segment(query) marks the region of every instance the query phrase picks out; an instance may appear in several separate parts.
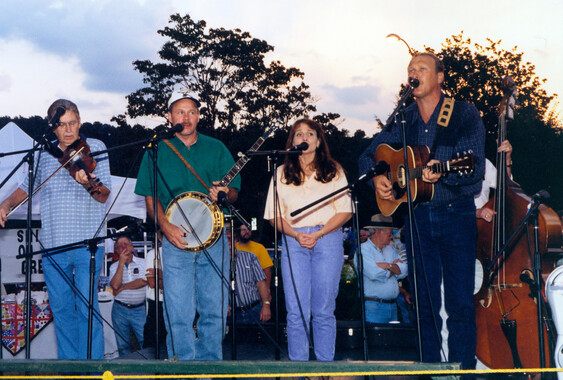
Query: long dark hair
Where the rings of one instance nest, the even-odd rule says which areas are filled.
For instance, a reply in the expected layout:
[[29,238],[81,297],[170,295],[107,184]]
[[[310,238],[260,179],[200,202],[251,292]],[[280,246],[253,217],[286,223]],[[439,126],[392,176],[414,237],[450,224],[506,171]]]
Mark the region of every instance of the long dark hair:
[[[319,142],[319,147],[317,147],[313,165],[316,171],[315,179],[320,182],[324,183],[328,183],[337,175],[340,165],[331,157],[326,140],[325,135],[320,124],[313,120],[304,118],[296,121],[291,127],[286,144],[286,149],[291,148],[297,127],[301,124],[305,124],[316,132]],[[305,175],[304,171],[300,164],[298,155],[292,155],[286,156],[283,173],[283,182],[287,184],[293,184],[298,186],[303,183]]]

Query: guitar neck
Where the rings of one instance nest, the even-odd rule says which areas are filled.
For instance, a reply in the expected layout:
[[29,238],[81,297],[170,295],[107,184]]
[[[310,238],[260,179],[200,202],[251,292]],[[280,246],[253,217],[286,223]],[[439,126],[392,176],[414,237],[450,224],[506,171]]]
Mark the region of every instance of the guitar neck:
[[443,162],[427,166],[418,167],[412,168],[409,169],[409,174],[412,179],[418,178],[422,178],[422,174],[424,169],[428,168],[434,173],[448,173],[451,171],[449,167],[450,163],[448,160],[447,162]]
[[[219,186],[225,187],[229,185],[239,173],[245,165],[251,158],[243,154],[242,156],[229,171],[223,178],[220,182]],[[259,138],[253,145],[248,151],[257,151],[264,142],[268,136],[267,134]]]

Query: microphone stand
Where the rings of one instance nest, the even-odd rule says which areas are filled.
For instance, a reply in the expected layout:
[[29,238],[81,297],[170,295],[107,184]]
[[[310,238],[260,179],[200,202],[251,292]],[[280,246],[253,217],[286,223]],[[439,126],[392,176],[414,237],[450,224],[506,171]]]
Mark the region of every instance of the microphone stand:
[[[389,165],[385,162],[380,162],[367,173],[363,175],[353,183],[343,187],[323,197],[318,199],[303,207],[290,213],[291,216],[293,217],[310,208],[320,203],[341,193],[346,190],[350,189],[353,200],[354,207],[353,212],[354,215],[353,222],[356,228],[356,241],[359,242],[359,224],[358,207],[357,186],[361,183],[365,183],[366,182],[375,176],[383,174],[389,170]],[[362,333],[364,357],[365,362],[369,360],[369,354],[366,329],[365,306],[364,281],[363,276],[363,256],[362,256],[360,244],[359,243],[357,252],[358,256],[358,279],[360,294],[360,304],[362,319]]]
[[274,294],[274,301],[276,306],[274,315],[275,323],[275,359],[280,361],[281,355],[279,346],[280,338],[279,307],[279,264],[280,260],[279,256],[278,239],[278,211],[277,206],[278,202],[277,181],[277,161],[279,157],[286,155],[301,155],[303,151],[270,150],[272,151],[247,151],[246,156],[267,156],[268,171],[272,173],[273,195],[274,219],[274,285],[275,289]]
[[404,172],[406,187],[408,214],[409,242],[411,255],[410,259],[412,262],[413,287],[414,297],[414,308],[416,312],[418,349],[419,359],[422,362],[423,354],[419,305],[417,278],[417,267],[414,252],[414,208],[411,190],[410,178],[408,161],[406,135],[406,121],[404,115],[405,103],[415,89],[419,85],[418,81],[408,80],[413,85],[408,85],[407,89],[403,95],[399,100],[396,107],[386,122],[384,129],[388,131],[399,122],[400,126],[403,152],[404,166]]
[[25,307],[25,327],[24,331],[25,351],[25,358],[30,360],[30,355],[31,349],[30,345],[31,341],[30,337],[32,307],[31,298],[31,260],[33,247],[32,246],[32,198],[35,175],[34,174],[34,165],[35,161],[34,152],[40,150],[49,143],[45,137],[49,130],[44,133],[39,142],[35,143],[31,149],[27,150],[23,150],[0,154],[0,157],[28,152],[16,166],[0,184],[1,189],[24,163],[28,162],[28,206],[26,218],[26,246],[25,251],[27,255],[25,263],[25,282],[26,286]]
[[507,260],[512,252],[507,250],[520,233],[523,226],[531,219],[533,220],[534,242],[534,251],[533,260],[534,277],[533,282],[529,284],[533,295],[535,292],[538,323],[539,356],[540,360],[540,368],[545,368],[546,363],[544,345],[544,333],[542,324],[544,303],[541,288],[542,279],[541,258],[539,248],[539,231],[538,216],[539,208],[542,203],[542,197],[534,197],[525,216],[516,227],[505,243],[495,255],[484,269],[484,273],[489,273],[489,276],[484,276],[484,285],[487,287],[494,281],[502,264]]
[[228,209],[230,213],[224,213],[224,218],[228,221],[230,226],[229,229],[231,238],[229,242],[230,262],[231,290],[230,298],[232,322],[231,353],[232,360],[236,360],[237,355],[236,338],[236,281],[236,242],[234,228],[234,221],[235,217],[250,230],[250,225],[238,211],[238,210],[227,201],[225,192],[220,191],[218,197],[218,202],[219,206]]
[[[161,259],[158,247],[158,210],[157,201],[158,187],[157,174],[158,142],[164,139],[174,137],[167,131],[153,137],[117,146],[100,151],[90,153],[91,158],[114,150],[139,145],[145,145],[144,150],[149,144],[151,149],[149,156],[151,157],[153,165],[153,181],[152,186],[153,202],[154,240],[153,244],[155,251],[154,267],[155,279],[155,316],[155,359],[160,359],[160,322],[159,318],[160,276],[159,272]],[[91,333],[91,328],[88,332]]]

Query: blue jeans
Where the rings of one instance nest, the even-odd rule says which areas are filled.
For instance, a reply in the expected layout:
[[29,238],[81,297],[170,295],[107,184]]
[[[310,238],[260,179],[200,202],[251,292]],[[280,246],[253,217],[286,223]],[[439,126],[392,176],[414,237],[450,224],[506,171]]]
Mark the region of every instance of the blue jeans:
[[[164,314],[167,333],[168,355],[170,359],[176,356],[181,360],[222,360],[222,341],[224,336],[229,292],[227,287],[208,259],[204,252],[188,252],[177,248],[164,238],[162,256],[163,266]],[[229,267],[229,253],[224,233],[213,246],[206,250],[224,276],[228,279]],[[197,324],[197,340],[193,327],[196,311],[200,315]]]
[[[475,271],[475,251],[477,234],[474,202],[472,198],[463,198],[450,204],[432,207],[427,204],[418,205],[414,213],[419,235],[415,237],[415,255],[417,270],[417,279],[420,315],[423,361],[430,362],[440,362],[440,335],[442,320],[439,314],[441,303],[440,283],[443,275],[445,289],[444,293],[446,310],[449,316],[447,324],[450,333],[448,341],[450,362],[461,362],[464,369],[475,368],[476,328],[473,294]],[[409,256],[409,269],[412,274],[412,260]],[[407,242],[410,233],[407,228]],[[437,319],[434,325],[433,315]]]
[[[294,237],[287,236],[283,239],[281,263],[287,313],[287,329],[289,358],[292,360],[305,361],[309,359],[309,344],[308,333],[312,314],[314,350],[318,361],[330,361],[334,358],[336,334],[335,303],[338,292],[340,277],[344,260],[342,234],[338,230],[319,239],[313,249],[302,248]],[[300,232],[312,232],[319,230],[321,226],[294,229]],[[304,321],[301,315],[291,274],[292,272],[303,313]]]
[[132,329],[141,347],[143,347],[143,337],[145,320],[146,318],[145,305],[134,308],[128,308],[114,301],[112,308],[112,324],[115,331],[116,340],[119,352],[119,356],[125,355],[131,352],[130,331]]
[[411,316],[412,310],[411,305],[408,304],[403,294],[399,294],[398,298],[397,299],[397,306],[400,311],[401,311],[401,315],[402,319],[401,322],[405,324],[409,324],[412,323],[412,314]]
[[382,303],[374,301],[370,301],[366,300],[365,302],[366,322],[371,323],[388,323],[391,321],[397,321],[397,303]]
[[[88,315],[89,281],[90,253],[86,247],[73,250],[42,258],[42,265],[48,292],[50,306],[53,313],[57,341],[58,359],[87,359]],[[104,359],[104,349],[102,321],[99,317],[99,310],[97,292],[97,287],[94,292],[94,315],[93,322],[91,359]],[[104,253],[102,248],[98,248],[95,258],[95,271],[94,286],[97,286],[103,259]],[[84,302],[76,295],[74,289],[65,280],[52,260],[56,262],[71,281],[73,281],[77,289],[85,298]]]
[[260,323],[260,314],[262,307],[261,302],[256,305],[250,309],[246,310],[235,310],[236,322],[238,324],[256,324]]

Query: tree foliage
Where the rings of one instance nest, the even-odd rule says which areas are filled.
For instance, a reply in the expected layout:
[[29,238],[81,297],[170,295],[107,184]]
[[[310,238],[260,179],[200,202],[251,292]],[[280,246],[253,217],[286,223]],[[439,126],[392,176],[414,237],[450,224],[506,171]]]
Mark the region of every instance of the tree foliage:
[[233,131],[245,126],[270,124],[273,119],[281,119],[286,122],[292,118],[315,110],[308,87],[302,80],[304,75],[299,69],[291,67],[286,68],[278,60],[266,65],[266,54],[275,49],[265,41],[254,38],[248,33],[238,29],[208,28],[205,21],[195,21],[188,15],[175,14],[170,16],[170,25],[157,32],[167,39],[159,52],[160,62],[154,63],[148,60],[138,60],[134,62],[135,69],[141,73],[146,86],[129,95],[127,113],[131,117],[150,115],[165,116],[167,109],[167,100],[174,89],[186,89],[197,95],[202,103],[200,130],[207,131],[217,128],[227,129]]
[[561,126],[556,117],[549,109],[552,102],[556,102],[556,95],[550,94],[541,86],[548,80],[537,77],[534,64],[524,60],[524,53],[519,51],[516,46],[509,50],[502,49],[500,41],[487,40],[485,45],[474,43],[461,33],[446,39],[439,52],[427,47],[426,50],[434,53],[443,60],[446,68],[444,91],[448,96],[473,103],[481,113],[487,133],[486,146],[487,157],[495,164],[496,154],[496,134],[498,126],[498,108],[503,96],[501,81],[506,76],[512,77],[516,84],[518,97],[514,120],[508,123],[508,138],[514,147],[513,160],[513,171],[515,178],[522,186],[526,193],[532,194],[541,189],[546,189],[553,195],[549,205],[556,209],[563,209],[563,189],[559,174],[563,170],[562,153],[563,143],[561,133]]

